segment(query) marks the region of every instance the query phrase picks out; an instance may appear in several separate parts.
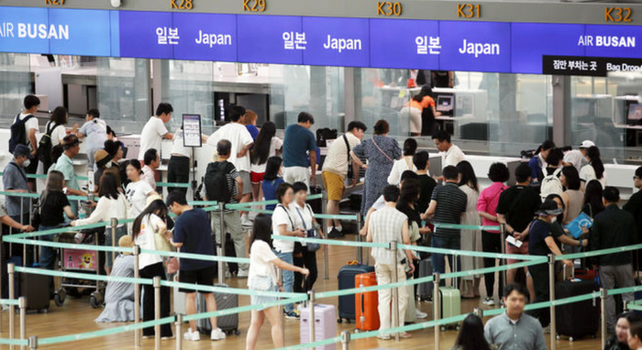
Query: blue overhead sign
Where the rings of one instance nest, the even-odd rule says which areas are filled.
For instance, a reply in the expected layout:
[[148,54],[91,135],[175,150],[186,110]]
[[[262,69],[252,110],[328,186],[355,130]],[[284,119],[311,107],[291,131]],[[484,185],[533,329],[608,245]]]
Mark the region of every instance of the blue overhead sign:
[[[556,61],[557,72],[565,56],[581,69],[588,63],[589,71],[582,74],[591,74],[591,63],[600,68],[603,61],[596,58],[625,59],[642,57],[642,26],[448,21],[419,20],[249,15],[93,10],[50,8],[0,7],[0,51],[4,52],[216,61],[408,69],[422,69],[542,74],[552,71],[543,67]],[[595,58],[584,62],[576,57]]]

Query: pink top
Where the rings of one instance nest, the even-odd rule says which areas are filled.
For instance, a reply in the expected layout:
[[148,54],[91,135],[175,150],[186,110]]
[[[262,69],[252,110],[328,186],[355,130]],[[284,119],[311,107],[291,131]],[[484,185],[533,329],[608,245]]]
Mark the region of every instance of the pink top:
[[[479,197],[477,205],[477,212],[485,212],[491,215],[497,215],[496,210],[498,203],[500,195],[504,190],[509,187],[500,182],[494,182],[493,184],[482,191]],[[486,218],[482,218],[482,225],[487,226],[498,226],[498,222],[491,221]],[[488,232],[499,233],[499,231],[486,231]]]

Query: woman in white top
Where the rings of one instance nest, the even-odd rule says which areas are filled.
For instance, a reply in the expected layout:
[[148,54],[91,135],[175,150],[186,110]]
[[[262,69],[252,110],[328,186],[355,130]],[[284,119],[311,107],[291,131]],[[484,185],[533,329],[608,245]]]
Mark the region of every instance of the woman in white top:
[[[110,222],[113,217],[118,219],[115,241],[112,241],[112,229],[111,225],[106,226],[105,233],[105,246],[115,246],[115,243],[119,241],[121,237],[127,235],[127,226],[122,222],[128,218],[128,214],[130,207],[125,195],[119,192],[116,176],[112,173],[107,172],[102,175],[100,180],[99,193],[100,198],[95,209],[88,218],[76,220],[71,222],[71,226],[79,226],[93,224],[102,221]],[[105,257],[105,268],[108,275],[111,273],[112,265],[112,256],[111,252],[106,252]]]
[[581,168],[579,176],[582,182],[582,190],[583,192],[587,183],[592,180],[597,180],[601,183],[603,188],[607,187],[606,186],[606,175],[604,166],[601,160],[600,153],[599,149],[594,146],[588,148],[586,155],[587,159],[589,163]]
[[267,121],[263,125],[257,137],[250,154],[251,160],[251,178],[253,195],[254,201],[260,201],[263,196],[261,192],[261,184],[266,171],[267,160],[271,157],[281,154],[283,146],[283,141],[275,136],[276,132],[276,127],[273,122]]
[[[250,264],[248,282],[249,289],[260,291],[278,291],[283,289],[279,286],[276,273],[278,268],[289,272],[294,271],[307,276],[309,273],[308,269],[297,267],[278,258],[271,249],[271,221],[269,216],[259,214],[254,221],[253,233],[250,242]],[[260,330],[266,317],[271,325],[272,342],[275,348],[280,348],[284,346],[283,331],[281,320],[280,307],[274,306],[270,308],[251,310],[251,321],[246,340],[246,350],[251,350],[255,349]],[[257,305],[275,302],[278,298],[270,296],[261,296],[251,295],[251,305]]]
[[[68,121],[68,113],[66,107],[59,106],[51,113],[50,118],[45,127],[45,134],[41,137],[48,137],[45,135],[50,135],[51,145],[52,149],[57,145],[61,144],[62,140],[66,135],[66,125]],[[37,158],[43,157],[43,160],[38,160],[37,174],[47,174],[49,169],[54,162],[50,154],[39,154]],[[37,184],[38,188],[45,188],[45,181],[42,179],[38,179]],[[75,125],[73,132],[74,132],[78,125]]]
[[405,140],[403,147],[403,154],[404,156],[400,159],[395,161],[392,168],[391,172],[387,180],[389,184],[394,185],[398,185],[400,181],[401,174],[406,170],[410,170],[417,173],[417,169],[413,162],[413,159],[416,152],[417,147],[417,143],[415,139],[410,138]]
[[[314,216],[314,212],[307,202],[308,188],[306,184],[302,182],[297,182],[293,184],[293,189],[295,196],[295,200],[291,206],[292,211],[295,217],[295,223],[296,227],[305,231],[307,237],[311,238],[318,237],[324,239],[322,231]],[[317,278],[318,272],[316,258],[316,251],[322,247],[317,244],[313,245],[309,245],[304,242],[302,243],[295,243],[295,251],[293,257],[294,265],[301,267],[306,267],[310,272],[309,276],[304,280],[300,273],[295,273],[294,292],[300,292],[305,293],[313,289],[313,286]]]
[[[276,198],[279,204],[275,208],[272,217],[272,229],[275,235],[306,237],[306,231],[296,228],[295,223],[295,214],[291,207],[294,197],[293,186],[287,183],[280,183],[276,190]],[[276,239],[273,241],[274,250],[278,258],[289,264],[293,263],[294,242]],[[290,271],[283,271],[283,288],[285,292],[293,292],[294,280],[294,273]],[[286,304],[284,308],[287,318],[298,319],[298,315],[294,310],[294,304]]]
[[[167,216],[167,206],[162,200],[158,199],[151,202],[140,214],[135,220],[133,226],[133,236],[135,243],[143,250],[157,250],[155,235],[160,235],[166,238],[170,238],[171,234],[167,229],[167,224],[162,218]],[[139,272],[140,278],[149,279],[159,276],[164,279],[166,275],[163,265],[163,260],[160,255],[141,252],[139,256]],[[154,287],[150,284],[143,284],[144,293],[142,302],[143,306],[143,322],[154,320],[155,316],[154,297]],[[168,317],[170,313],[170,292],[169,288],[165,286],[161,286],[160,290],[161,294],[161,318]],[[161,325],[161,338],[168,339],[172,337],[172,330],[170,324]],[[143,329],[143,337],[154,337],[154,327],[148,327]]]
[[[481,219],[477,210],[477,205],[479,198],[479,190],[477,178],[471,164],[467,161],[461,161],[457,165],[460,175],[459,187],[467,196],[467,204],[466,211],[462,217],[461,225],[481,225]],[[477,229],[473,230],[465,229],[461,229],[461,250],[483,252],[481,231]],[[480,295],[479,288],[481,275],[470,275],[462,278],[462,284],[461,289],[463,298],[474,298]],[[483,268],[483,259],[479,257],[461,256],[461,271],[469,271]]]
[[127,184],[125,193],[131,205],[129,217],[136,218],[143,211],[147,204],[147,197],[155,193],[149,183],[141,179],[142,172],[140,163],[136,160],[130,160],[126,167],[126,173],[127,177],[130,182]]

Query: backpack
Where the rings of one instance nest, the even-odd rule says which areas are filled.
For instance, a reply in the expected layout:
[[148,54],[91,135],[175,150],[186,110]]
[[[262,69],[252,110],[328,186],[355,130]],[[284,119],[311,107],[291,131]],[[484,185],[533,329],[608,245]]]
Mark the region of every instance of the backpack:
[[38,146],[37,155],[37,159],[44,163],[51,162],[52,146],[51,135],[54,130],[61,125],[55,125],[52,127],[50,122],[47,127],[46,133],[44,134],[39,142]]
[[24,119],[20,120],[20,114],[18,114],[14,122],[10,128],[11,134],[9,142],[9,152],[13,153],[16,147],[20,144],[27,145],[26,126],[26,122],[32,118],[36,118],[32,115],[27,115]]
[[232,192],[230,188],[228,188],[227,175],[234,170],[234,165],[226,160],[221,162],[215,162],[208,164],[204,178],[203,184],[204,183],[208,201],[215,201],[223,203],[230,203],[232,196]]
[[563,188],[560,178],[559,180],[559,175],[563,168],[558,168],[554,173],[543,178],[542,182],[541,180],[540,194],[543,200],[545,198],[551,194],[557,194],[561,196],[563,192]]

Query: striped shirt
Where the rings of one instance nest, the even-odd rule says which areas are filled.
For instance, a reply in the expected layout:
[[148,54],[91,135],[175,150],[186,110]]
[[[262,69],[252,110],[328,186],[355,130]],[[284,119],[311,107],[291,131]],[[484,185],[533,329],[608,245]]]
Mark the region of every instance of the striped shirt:
[[[467,203],[467,196],[455,183],[447,182],[445,185],[436,187],[433,192],[431,200],[433,200],[437,202],[433,220],[435,224],[455,224],[459,225],[461,222],[461,215],[466,211]],[[437,228],[435,231],[434,236],[448,237],[451,236],[460,236],[462,230],[458,229],[451,229]]]
[[[407,216],[395,208],[386,206],[382,209],[375,211],[371,216],[370,221],[370,225],[372,232],[372,239],[374,243],[382,243],[387,244],[395,240],[399,243],[403,243],[402,234],[403,225],[406,225],[407,220]],[[378,264],[386,264],[390,265],[394,264],[394,256],[391,250],[377,247],[372,249],[371,256],[375,259]],[[397,261],[399,262],[405,258],[405,254],[403,250],[397,249]]]

